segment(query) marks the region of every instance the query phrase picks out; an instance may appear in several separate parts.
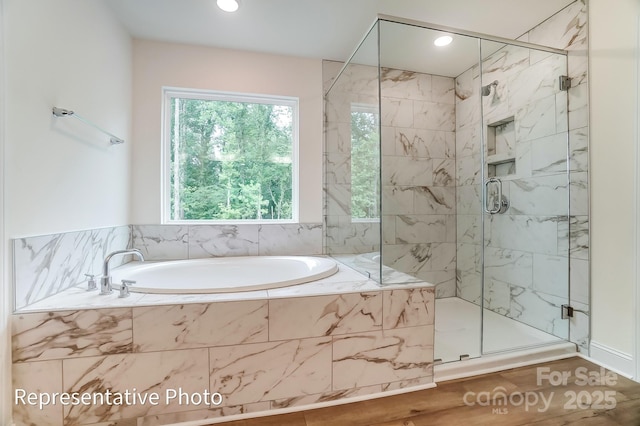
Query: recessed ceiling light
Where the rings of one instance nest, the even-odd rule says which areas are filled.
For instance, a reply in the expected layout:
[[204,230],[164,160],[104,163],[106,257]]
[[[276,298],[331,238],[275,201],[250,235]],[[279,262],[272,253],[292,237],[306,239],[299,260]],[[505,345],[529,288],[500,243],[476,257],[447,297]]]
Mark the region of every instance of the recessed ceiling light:
[[239,4],[237,0],[217,0],[217,6],[224,11],[229,12],[234,12],[238,10],[239,6]]
[[450,36],[447,35],[439,37],[434,41],[434,45],[441,47],[444,46],[449,45],[453,40],[454,39]]

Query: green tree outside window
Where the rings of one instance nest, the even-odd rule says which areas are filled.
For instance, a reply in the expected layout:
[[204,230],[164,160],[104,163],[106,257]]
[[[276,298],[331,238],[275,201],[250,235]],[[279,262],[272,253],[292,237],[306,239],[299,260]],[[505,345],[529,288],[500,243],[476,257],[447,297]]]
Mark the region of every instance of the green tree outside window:
[[379,166],[380,162],[379,141],[379,131],[378,114],[372,111],[372,107],[365,105],[352,105],[351,118],[351,218],[357,220],[378,219],[380,206]]
[[293,220],[293,186],[296,102],[273,99],[266,100],[251,98],[245,101],[239,96],[193,96],[183,95],[177,96],[168,95],[169,131],[169,218],[173,220]]

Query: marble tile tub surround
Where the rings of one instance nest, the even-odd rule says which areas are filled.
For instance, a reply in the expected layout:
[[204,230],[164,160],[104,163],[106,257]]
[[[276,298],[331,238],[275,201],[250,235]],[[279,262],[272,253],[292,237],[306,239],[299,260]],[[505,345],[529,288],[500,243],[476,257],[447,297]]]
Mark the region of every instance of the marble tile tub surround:
[[322,236],[323,230],[321,222],[308,224],[256,224],[220,225],[132,225],[132,246],[141,250],[147,260],[173,260],[229,256],[276,255],[322,255]]
[[[108,407],[99,405],[49,406],[44,410],[20,404],[13,410],[17,424],[60,425],[90,425],[116,421],[128,421],[143,425],[156,425],[203,419],[244,412],[262,411],[387,391],[432,383],[435,287],[422,282],[411,287],[328,295],[149,306],[137,306],[14,314],[12,335],[14,388],[43,393],[82,391],[87,393],[132,390],[162,395],[163,403],[156,405],[140,403]],[[164,400],[168,390],[180,388],[187,394],[202,394],[204,390],[221,393],[224,401],[220,406]]]
[[[13,239],[14,265],[15,309],[20,310],[86,281],[85,274],[101,275],[104,258],[112,251],[133,247],[140,249],[148,260],[171,260],[226,256],[279,255],[322,255],[322,224],[275,224],[249,225],[239,224],[234,225],[135,225],[96,229]],[[111,264],[116,267],[130,259],[123,257],[113,259]]]
[[[131,228],[127,226],[95,229],[13,239],[14,287],[15,309],[18,310],[72,287],[86,280],[85,274],[100,275],[102,263],[108,253],[129,247],[131,236]],[[116,266],[126,260],[121,258],[113,261]]]

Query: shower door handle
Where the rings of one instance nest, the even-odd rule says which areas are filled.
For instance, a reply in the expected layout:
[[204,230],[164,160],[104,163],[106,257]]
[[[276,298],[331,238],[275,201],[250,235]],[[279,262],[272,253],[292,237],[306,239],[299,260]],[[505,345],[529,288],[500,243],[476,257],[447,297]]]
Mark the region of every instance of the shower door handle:
[[[485,202],[484,209],[486,213],[491,214],[501,214],[505,212],[509,207],[509,203],[507,199],[503,194],[502,187],[502,182],[500,179],[493,177],[495,178],[490,178],[485,181]],[[496,184],[497,190],[497,197],[493,201],[493,206],[491,207],[488,206],[489,198],[489,186],[491,183]]]

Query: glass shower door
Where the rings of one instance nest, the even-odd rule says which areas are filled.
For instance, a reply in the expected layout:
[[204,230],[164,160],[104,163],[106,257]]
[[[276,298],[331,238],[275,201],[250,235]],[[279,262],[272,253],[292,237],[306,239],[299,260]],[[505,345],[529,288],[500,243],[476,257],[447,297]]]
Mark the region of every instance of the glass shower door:
[[[479,75],[479,38],[417,26],[385,21],[380,23],[380,85],[382,152],[381,160],[383,237],[382,250],[383,268],[402,273],[383,276],[385,285],[425,280],[435,286],[435,359],[444,363],[481,356],[481,280],[480,265],[481,239],[479,190],[482,176],[472,173],[468,176],[461,176],[460,168],[463,163],[471,170],[480,167],[480,109],[478,96],[480,80],[472,77]],[[445,36],[450,38],[450,45],[440,47],[436,41]],[[464,228],[470,232],[459,232]]]
[[569,321],[562,318],[562,306],[569,300],[569,263],[568,248],[569,202],[567,92],[560,87],[561,76],[567,76],[567,56],[483,40],[481,44],[482,58],[480,78],[481,82],[483,150],[482,175],[483,242],[482,257],[482,297],[483,311],[482,354],[544,345],[568,339]]

